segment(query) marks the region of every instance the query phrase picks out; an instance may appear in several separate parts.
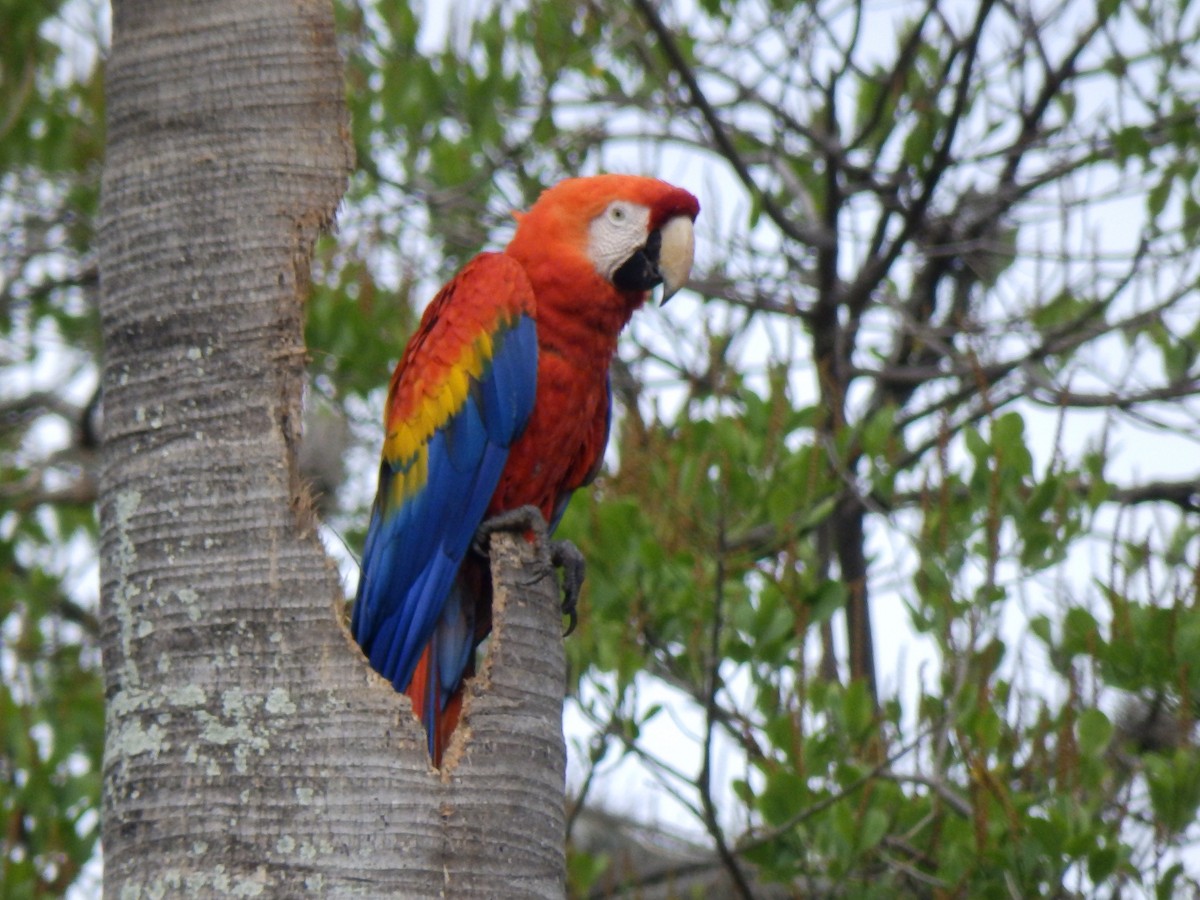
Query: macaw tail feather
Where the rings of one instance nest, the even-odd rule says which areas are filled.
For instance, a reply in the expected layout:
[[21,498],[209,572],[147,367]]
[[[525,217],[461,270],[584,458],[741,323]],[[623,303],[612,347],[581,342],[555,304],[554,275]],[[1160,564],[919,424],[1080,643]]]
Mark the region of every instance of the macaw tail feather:
[[436,677],[430,677],[431,672],[436,672],[436,642],[431,642],[420,657],[411,682],[404,692],[409,698],[426,732],[428,753],[434,766],[439,767],[451,737],[459,722],[464,694],[461,686],[443,701],[438,686]]
[[443,754],[458,723],[463,698],[462,683],[474,672],[473,653],[476,642],[475,629],[475,602],[463,598],[468,580],[463,572],[452,588],[443,608],[432,638],[421,653],[411,679],[404,692],[410,699],[427,735],[427,748],[434,766],[440,766]]

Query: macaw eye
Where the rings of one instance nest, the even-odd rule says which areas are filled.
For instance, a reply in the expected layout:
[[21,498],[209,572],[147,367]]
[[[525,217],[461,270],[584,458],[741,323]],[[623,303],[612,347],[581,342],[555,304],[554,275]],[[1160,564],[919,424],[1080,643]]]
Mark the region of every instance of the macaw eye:
[[622,205],[613,205],[609,210],[608,214],[611,221],[618,224],[623,223],[627,217],[627,211]]

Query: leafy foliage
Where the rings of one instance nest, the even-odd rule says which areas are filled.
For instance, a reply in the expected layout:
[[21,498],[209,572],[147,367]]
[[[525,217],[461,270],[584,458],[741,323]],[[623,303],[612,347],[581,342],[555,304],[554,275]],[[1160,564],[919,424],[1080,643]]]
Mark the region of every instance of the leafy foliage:
[[63,893],[92,856],[98,834],[98,806],[103,717],[95,613],[94,566],[93,466],[97,441],[94,397],[98,332],[94,300],[96,276],[91,250],[103,144],[101,71],[85,5],[7,3],[0,34],[0,217],[0,505],[0,673],[0,894],[14,898]]

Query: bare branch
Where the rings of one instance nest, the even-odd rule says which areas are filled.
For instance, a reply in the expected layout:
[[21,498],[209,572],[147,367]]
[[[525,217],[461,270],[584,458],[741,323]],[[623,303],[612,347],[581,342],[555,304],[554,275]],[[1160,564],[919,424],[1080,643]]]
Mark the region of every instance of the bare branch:
[[807,246],[815,248],[827,246],[834,240],[834,236],[794,221],[781,209],[770,195],[757,184],[746,163],[728,135],[725,127],[704,94],[694,73],[675,41],[673,36],[649,0],[634,0],[634,4],[659,41],[672,67],[679,75],[687,87],[693,107],[698,110],[706,122],[720,153],[730,164],[751,195],[762,205],[763,210],[785,235]]
[[[716,846],[717,852],[728,872],[738,894],[745,900],[753,900],[753,894],[736,858],[730,849],[718,819],[712,795],[712,761],[714,726],[716,720],[717,694],[719,688],[720,640],[723,624],[724,608],[725,558],[718,552],[716,560],[716,573],[714,581],[714,607],[710,626],[705,695],[705,732],[702,747],[702,764],[697,783],[701,799],[705,825]],[[718,544],[722,543],[725,530],[724,516],[725,502],[718,505]]]

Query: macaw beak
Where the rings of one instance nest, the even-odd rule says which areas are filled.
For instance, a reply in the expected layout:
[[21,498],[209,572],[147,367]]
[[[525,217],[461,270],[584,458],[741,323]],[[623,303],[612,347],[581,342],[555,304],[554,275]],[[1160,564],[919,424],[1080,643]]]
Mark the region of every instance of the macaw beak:
[[663,288],[660,305],[665,305],[669,299],[685,285],[690,275],[694,253],[694,230],[691,218],[685,215],[680,215],[669,220],[661,228],[661,247],[658,260],[658,268],[663,284]]

